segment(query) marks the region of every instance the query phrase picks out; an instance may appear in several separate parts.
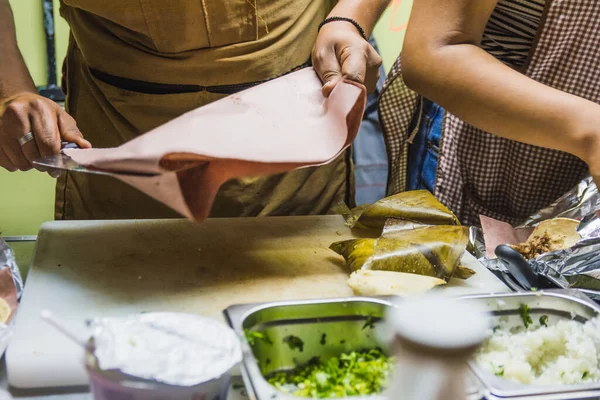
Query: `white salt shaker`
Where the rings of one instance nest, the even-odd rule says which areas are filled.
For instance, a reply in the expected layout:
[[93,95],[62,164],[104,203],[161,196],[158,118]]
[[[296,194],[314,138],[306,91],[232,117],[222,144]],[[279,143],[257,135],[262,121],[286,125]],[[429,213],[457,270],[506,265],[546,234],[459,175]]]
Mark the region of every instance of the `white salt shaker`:
[[399,302],[390,312],[387,317],[389,333],[393,338],[392,347],[395,354],[397,363],[392,382],[387,394],[388,398],[396,400],[465,400],[467,396],[466,391],[467,362],[486,338],[491,327],[491,319],[487,311],[481,304],[466,300],[457,300],[437,295],[432,295]]

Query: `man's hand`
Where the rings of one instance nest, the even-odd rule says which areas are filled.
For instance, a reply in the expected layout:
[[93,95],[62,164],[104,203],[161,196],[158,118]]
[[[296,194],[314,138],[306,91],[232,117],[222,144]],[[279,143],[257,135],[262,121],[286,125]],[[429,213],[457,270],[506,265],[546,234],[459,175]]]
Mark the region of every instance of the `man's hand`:
[[325,24],[320,31],[312,53],[312,59],[314,68],[323,82],[323,95],[327,97],[340,80],[345,79],[366,85],[369,93],[375,91],[377,82],[379,78],[379,69],[382,63],[382,59],[372,46],[364,39],[352,24],[344,21],[336,21]]
[[[33,167],[33,161],[42,157],[59,153],[61,149],[61,140],[75,143],[82,148],[90,148],[91,144],[85,139],[77,127],[74,119],[69,115],[55,102],[33,93],[26,92],[15,95],[0,101],[0,166],[12,172],[18,170],[27,171]],[[19,139],[30,132],[34,135],[34,140],[22,145],[19,144]]]

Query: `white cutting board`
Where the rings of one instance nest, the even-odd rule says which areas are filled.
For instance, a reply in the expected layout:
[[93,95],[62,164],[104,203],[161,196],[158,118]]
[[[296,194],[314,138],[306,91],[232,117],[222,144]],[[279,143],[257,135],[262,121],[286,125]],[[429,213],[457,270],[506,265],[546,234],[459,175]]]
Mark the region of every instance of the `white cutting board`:
[[[174,311],[195,313],[222,319],[221,311],[229,305],[254,302],[351,296],[343,259],[328,249],[332,242],[353,237],[340,215],[339,216],[293,217],[213,219],[198,225],[182,220],[51,222],[43,225],[39,234],[36,250],[16,319],[16,331],[6,357],[9,383],[16,388],[36,388],[87,385],[88,381],[82,362],[83,351],[39,318],[40,311],[50,309],[71,329],[84,338],[88,335],[84,320],[91,317],[114,316],[143,311]],[[453,281],[442,289],[449,294],[461,294],[509,291],[498,279],[469,255],[464,261],[478,273],[467,281]]]

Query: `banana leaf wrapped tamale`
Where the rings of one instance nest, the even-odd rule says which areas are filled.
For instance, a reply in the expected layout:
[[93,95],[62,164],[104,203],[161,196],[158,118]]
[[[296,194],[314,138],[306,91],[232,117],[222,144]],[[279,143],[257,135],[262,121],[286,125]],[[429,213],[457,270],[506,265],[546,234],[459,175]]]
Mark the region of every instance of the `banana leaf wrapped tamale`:
[[403,192],[380,200],[373,204],[368,206],[363,205],[356,208],[345,213],[346,220],[349,225],[354,228],[382,230],[389,218],[409,221],[429,225],[460,225],[459,221],[453,213],[440,202],[427,190],[417,190],[415,191]]
[[466,279],[475,273],[471,269],[460,267],[460,262],[466,248],[468,240],[468,229],[460,226],[440,225],[436,226],[421,226],[414,229],[405,229],[386,234],[377,239],[357,239],[334,243],[331,247],[335,252],[343,256],[351,270],[380,270],[410,273],[440,278],[447,281],[452,277]]

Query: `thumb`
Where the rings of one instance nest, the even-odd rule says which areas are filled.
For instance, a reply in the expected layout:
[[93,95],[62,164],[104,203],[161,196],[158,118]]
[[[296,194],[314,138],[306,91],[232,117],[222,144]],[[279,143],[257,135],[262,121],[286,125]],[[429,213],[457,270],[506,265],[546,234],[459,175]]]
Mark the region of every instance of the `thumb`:
[[81,148],[90,148],[92,147],[91,143],[84,139],[83,135],[78,128],[75,121],[71,116],[64,112],[59,113],[58,123],[62,141],[71,142],[77,144]]
[[317,51],[315,56],[313,56],[313,65],[315,70],[323,83],[323,87],[322,90],[323,96],[328,97],[337,84],[342,78],[342,68],[333,49],[329,50],[323,51]]

